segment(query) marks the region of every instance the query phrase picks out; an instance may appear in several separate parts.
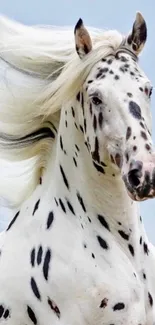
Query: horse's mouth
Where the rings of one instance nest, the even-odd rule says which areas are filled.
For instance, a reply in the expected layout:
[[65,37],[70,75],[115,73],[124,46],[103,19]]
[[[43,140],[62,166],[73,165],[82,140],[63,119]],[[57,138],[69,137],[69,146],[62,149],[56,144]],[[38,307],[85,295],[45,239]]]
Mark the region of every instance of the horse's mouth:
[[155,189],[152,188],[151,183],[150,184],[146,184],[140,185],[135,188],[133,188],[131,184],[129,182],[128,178],[125,176],[123,176],[123,180],[125,184],[126,189],[129,196],[133,201],[144,201],[148,199],[153,198],[155,197]]

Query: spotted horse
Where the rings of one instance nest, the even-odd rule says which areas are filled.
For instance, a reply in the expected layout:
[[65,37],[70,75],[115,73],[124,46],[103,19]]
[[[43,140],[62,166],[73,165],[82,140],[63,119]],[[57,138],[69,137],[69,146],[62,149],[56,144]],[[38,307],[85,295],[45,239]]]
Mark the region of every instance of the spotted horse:
[[73,32],[69,30],[46,29],[23,26],[2,17],[0,21],[1,51],[0,55],[1,75],[0,139],[1,177],[0,194],[16,207],[16,213],[8,227],[0,236],[0,324],[11,325],[73,325],[155,325],[155,257],[154,248],[148,240],[136,202],[155,197],[155,155],[152,148],[150,99],[152,90],[151,83],[139,67],[138,56],[144,46],[147,36],[146,21],[138,12],[131,32],[126,37],[115,31],[102,31],[90,28],[90,35],[80,18]]

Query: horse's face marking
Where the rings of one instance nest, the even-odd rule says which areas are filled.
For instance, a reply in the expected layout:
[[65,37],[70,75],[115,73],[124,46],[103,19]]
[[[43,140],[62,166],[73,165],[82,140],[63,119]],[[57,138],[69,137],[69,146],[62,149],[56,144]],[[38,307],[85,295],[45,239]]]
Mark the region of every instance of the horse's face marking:
[[148,156],[152,149],[151,130],[150,96],[152,87],[148,79],[140,68],[137,62],[133,60],[132,56],[126,53],[121,53],[116,57],[110,56],[103,60],[103,59],[94,66],[87,79],[83,87],[83,100],[81,105],[84,106],[84,119],[87,126],[84,132],[85,140],[89,139],[89,150],[92,155],[92,159],[99,164],[102,161],[108,160],[111,156],[111,162],[119,167],[123,176],[130,171],[130,162],[133,160],[149,160]]

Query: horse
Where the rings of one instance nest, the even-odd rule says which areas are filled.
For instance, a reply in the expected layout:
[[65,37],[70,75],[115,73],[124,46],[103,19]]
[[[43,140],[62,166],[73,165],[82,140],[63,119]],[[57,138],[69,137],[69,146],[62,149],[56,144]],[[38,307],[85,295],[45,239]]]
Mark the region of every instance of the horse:
[[0,67],[1,71],[0,92],[1,103],[0,108],[0,195],[16,208],[16,213],[8,227],[0,236],[0,324],[11,325],[72,325],[134,325],[155,325],[155,251],[146,234],[140,214],[138,202],[155,197],[155,157],[151,132],[151,99],[152,87],[151,82],[140,67],[138,59],[147,39],[147,25],[141,13],[137,12],[131,31],[125,36],[114,30],[103,30],[85,27],[83,20],[79,19],[74,28],[42,27],[26,26],[3,17],[0,20]]

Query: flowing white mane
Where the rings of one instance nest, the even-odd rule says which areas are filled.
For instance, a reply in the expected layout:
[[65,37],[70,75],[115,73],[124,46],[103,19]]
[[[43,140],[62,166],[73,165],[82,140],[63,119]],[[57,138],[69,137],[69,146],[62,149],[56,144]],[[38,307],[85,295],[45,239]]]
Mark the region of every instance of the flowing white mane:
[[[51,140],[39,137],[37,142],[30,134],[48,125],[48,120],[52,121],[52,115],[59,122],[59,114],[53,114],[61,109],[62,105],[76,95],[95,63],[106,56],[114,53],[122,41],[122,35],[116,31],[104,31],[92,28],[88,28],[93,41],[93,50],[82,62],[78,57],[75,49],[73,28],[44,27],[31,27],[20,24],[1,17],[0,22],[0,99],[1,99],[0,112],[0,195],[13,203],[18,204],[30,194],[35,188],[38,183],[40,171],[47,163],[46,154],[49,148],[52,144]],[[28,141],[20,141],[25,135]]]

